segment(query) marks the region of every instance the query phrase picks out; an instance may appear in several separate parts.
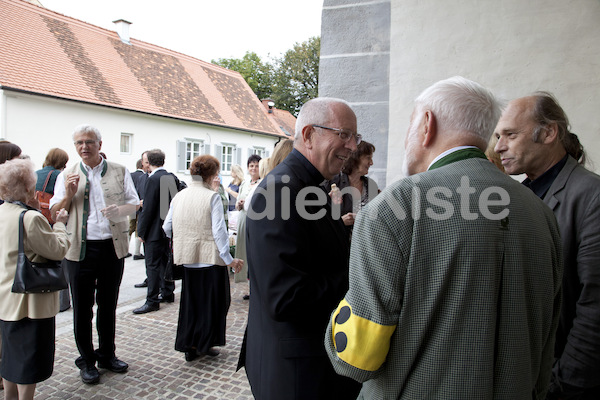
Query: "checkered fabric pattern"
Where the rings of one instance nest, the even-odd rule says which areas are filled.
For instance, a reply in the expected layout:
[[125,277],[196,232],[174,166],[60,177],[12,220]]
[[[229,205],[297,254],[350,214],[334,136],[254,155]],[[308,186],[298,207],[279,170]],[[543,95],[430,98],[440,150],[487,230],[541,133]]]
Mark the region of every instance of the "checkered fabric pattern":
[[[550,379],[556,328],[560,309],[562,266],[560,239],[554,215],[531,191],[500,172],[487,160],[467,159],[393,183],[358,214],[352,240],[349,290],[345,297],[355,315],[383,326],[395,326],[386,359],[376,371],[365,371],[340,360],[331,333],[344,331],[343,324],[330,323],[325,338],[326,348],[337,372],[364,383],[359,399],[543,399]],[[480,198],[500,201],[499,195],[489,195],[491,187],[502,188],[509,196],[509,203],[489,206],[489,212],[496,215],[506,208],[509,212],[506,218],[494,220],[483,217]],[[465,179],[473,190],[469,195],[463,190]],[[349,336],[348,342],[362,338]],[[368,359],[369,353],[358,356]]]

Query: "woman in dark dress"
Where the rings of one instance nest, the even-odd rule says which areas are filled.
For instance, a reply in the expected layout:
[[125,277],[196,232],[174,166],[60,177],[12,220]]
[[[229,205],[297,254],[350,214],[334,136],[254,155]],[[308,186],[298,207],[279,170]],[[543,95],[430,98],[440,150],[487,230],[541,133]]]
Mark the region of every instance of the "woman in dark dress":
[[168,237],[172,237],[174,264],[185,266],[182,282],[181,299],[175,349],[185,353],[185,359],[190,362],[199,355],[217,356],[219,353],[215,346],[223,346],[225,342],[226,316],[231,302],[228,267],[238,272],[243,263],[241,259],[233,259],[229,252],[229,240],[220,196],[213,188],[213,183],[219,172],[219,161],[211,155],[202,155],[193,160],[190,167],[192,181],[188,187],[176,194],[171,203],[163,228]]

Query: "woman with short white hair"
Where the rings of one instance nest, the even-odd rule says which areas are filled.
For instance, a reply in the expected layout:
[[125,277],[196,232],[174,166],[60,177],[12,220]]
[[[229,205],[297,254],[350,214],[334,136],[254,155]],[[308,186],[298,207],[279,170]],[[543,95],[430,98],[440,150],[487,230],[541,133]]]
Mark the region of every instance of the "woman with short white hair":
[[15,293],[11,291],[16,270],[19,242],[19,223],[21,211],[26,210],[23,220],[23,248],[28,259],[35,262],[42,262],[46,259],[51,260],[62,260],[70,246],[65,225],[69,214],[62,208],[55,217],[56,222],[52,228],[47,219],[37,210],[27,205],[34,196],[37,178],[32,163],[28,160],[17,159],[8,161],[0,166],[0,197],[5,201],[0,207],[0,297],[0,329],[2,337],[2,359],[0,363],[0,374],[4,382],[5,399],[33,399],[36,384],[49,378],[53,371],[55,347],[55,316],[59,310],[59,293]]

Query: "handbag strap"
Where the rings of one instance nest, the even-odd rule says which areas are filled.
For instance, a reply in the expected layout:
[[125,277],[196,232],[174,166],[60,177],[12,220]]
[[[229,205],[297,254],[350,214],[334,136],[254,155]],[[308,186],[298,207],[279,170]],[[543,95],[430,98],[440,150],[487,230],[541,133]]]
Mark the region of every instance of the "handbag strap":
[[24,254],[23,234],[24,224],[24,214],[28,211],[26,210],[25,210],[21,212],[19,220],[19,238],[18,253],[20,254]]
[[47,176],[43,187],[42,192],[45,192],[47,185],[51,176],[54,171],[53,170],[49,172]]

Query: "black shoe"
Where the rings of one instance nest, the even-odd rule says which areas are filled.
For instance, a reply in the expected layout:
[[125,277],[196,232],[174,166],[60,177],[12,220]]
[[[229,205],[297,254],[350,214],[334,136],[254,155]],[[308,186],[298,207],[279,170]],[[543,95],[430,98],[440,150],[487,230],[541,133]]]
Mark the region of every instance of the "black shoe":
[[141,255],[134,255],[133,258],[135,260],[141,260],[145,259],[145,256],[140,254]]
[[95,384],[99,382],[100,375],[97,369],[94,365],[91,365],[84,368],[83,367],[80,371],[81,378],[84,383],[89,384]]
[[127,253],[125,257],[123,258],[127,258],[132,256],[132,254],[131,253]]
[[143,314],[159,310],[159,304],[153,304],[145,303],[145,304],[138,308],[133,310],[134,315],[135,314]]
[[173,303],[175,299],[175,295],[174,294],[170,294],[172,295],[164,297],[161,295],[158,296],[160,304],[161,303]]
[[98,361],[98,367],[100,368],[107,369],[113,372],[119,373],[123,373],[127,371],[128,369],[128,365],[127,363],[122,361],[115,357],[108,361],[109,362]]
[[247,294],[243,296],[243,300],[249,300],[250,296],[251,295]]
[[142,283],[139,284],[135,284],[134,287],[137,288],[144,288],[148,286],[148,283],[146,278]]
[[185,360],[189,362],[195,360],[198,356],[198,355],[195,349],[191,351],[185,352]]

